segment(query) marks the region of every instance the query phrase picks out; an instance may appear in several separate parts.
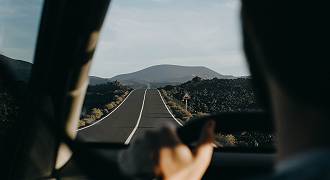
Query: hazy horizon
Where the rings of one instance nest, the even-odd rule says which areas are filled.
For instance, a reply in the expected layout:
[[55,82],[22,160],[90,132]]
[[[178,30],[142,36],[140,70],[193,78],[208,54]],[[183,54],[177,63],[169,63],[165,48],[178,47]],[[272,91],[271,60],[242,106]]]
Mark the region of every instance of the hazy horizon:
[[[188,66],[203,66],[224,75],[243,76],[249,75],[241,46],[241,36],[239,20],[239,11],[240,5],[238,0],[183,0],[179,1],[171,0],[143,0],[137,1],[113,0],[110,7],[102,28],[100,37],[94,57],[94,61],[90,75],[108,78],[121,74],[131,73],[155,65],[166,64]],[[17,0],[0,0],[0,22],[4,25],[0,27],[0,53],[12,58],[32,62],[42,6],[42,0],[31,0],[24,2]]]
[[[135,71],[129,72],[125,72],[118,74],[115,75],[110,77],[106,77],[94,75],[90,74],[90,76],[98,77],[103,78],[109,78],[109,79],[119,75],[126,74],[134,73],[148,68],[156,66],[168,65],[175,66],[193,67],[204,67],[216,72],[222,75],[231,75],[229,74],[223,74],[218,72],[211,68],[205,66],[201,66],[195,65],[197,66],[191,65],[192,66],[187,65],[183,65],[171,64],[160,64],[156,65],[151,65],[147,67],[145,67],[141,69]],[[244,76],[248,76],[246,75],[241,75]],[[240,76],[235,76],[238,77],[242,77]]]

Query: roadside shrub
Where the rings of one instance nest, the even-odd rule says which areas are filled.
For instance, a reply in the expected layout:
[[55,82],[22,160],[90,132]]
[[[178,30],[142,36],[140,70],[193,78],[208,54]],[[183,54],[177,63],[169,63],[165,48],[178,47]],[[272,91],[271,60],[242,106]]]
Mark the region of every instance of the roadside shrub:
[[192,114],[188,111],[187,110],[182,108],[181,111],[184,116],[190,118],[192,117]]
[[83,120],[79,120],[78,127],[81,127],[86,126],[86,122]]
[[231,134],[226,135],[218,134],[217,134],[215,138],[215,144],[220,147],[222,147],[235,146],[237,143],[235,136],[234,136]]
[[172,101],[168,101],[168,103],[167,104],[171,107],[175,106],[175,103]]
[[94,120],[96,120],[102,117],[103,115],[103,113],[101,109],[97,108],[93,108],[91,114],[91,116],[94,116]]
[[180,111],[180,107],[176,105],[172,105],[174,106],[170,106],[172,110],[173,109],[175,111]]
[[109,82],[109,83],[97,85],[88,86],[82,112],[80,118],[81,116],[81,118],[79,122],[79,127],[82,127],[93,123],[101,118],[106,114],[107,114],[114,108],[124,100],[124,99],[129,93],[131,89],[126,86],[121,85],[119,82]]
[[89,116],[81,120],[85,122],[85,125],[91,124],[95,121],[94,116]]
[[111,103],[105,105],[108,110],[111,110],[115,107],[115,103],[111,102]]
[[127,91],[125,91],[124,96],[128,95],[130,93]]
[[172,108],[171,108],[174,112],[175,116],[185,121],[191,118],[192,116],[192,114],[183,108],[179,106],[172,106]]
[[194,115],[196,118],[200,118],[208,115],[208,113],[198,112]]
[[119,97],[118,96],[117,101],[122,102],[123,100],[123,98],[121,97]]
[[237,142],[235,136],[234,136],[231,134],[225,136],[228,143],[232,145],[235,145]]
[[180,102],[173,101],[171,97],[167,96],[167,94],[165,90],[161,89],[160,91],[166,102],[166,103],[170,108],[175,117],[185,121],[189,120],[192,116],[192,114],[188,111],[184,109],[180,103]]
[[182,117],[183,120],[185,121],[189,120],[192,116],[192,114],[186,110],[182,108],[180,111],[180,113]]

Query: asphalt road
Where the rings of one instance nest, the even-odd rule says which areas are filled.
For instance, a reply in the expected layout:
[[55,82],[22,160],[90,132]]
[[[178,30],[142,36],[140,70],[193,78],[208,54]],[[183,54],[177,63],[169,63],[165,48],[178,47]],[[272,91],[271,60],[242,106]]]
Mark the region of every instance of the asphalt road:
[[146,130],[154,129],[158,127],[165,122],[170,123],[179,126],[180,122],[174,119],[166,107],[157,89],[139,89],[132,91],[122,104],[109,115],[107,117],[85,129],[79,130],[78,134],[78,138],[85,141],[92,142],[112,142],[123,143],[128,144],[136,138],[143,135]]

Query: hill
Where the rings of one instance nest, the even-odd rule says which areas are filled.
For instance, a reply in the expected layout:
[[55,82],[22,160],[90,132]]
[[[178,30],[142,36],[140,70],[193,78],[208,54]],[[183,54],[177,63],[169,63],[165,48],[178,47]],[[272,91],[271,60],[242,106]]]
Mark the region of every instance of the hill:
[[[8,73],[13,76],[13,79],[26,82],[29,80],[31,72],[32,66],[33,65],[32,63],[20,60],[15,60],[17,59],[10,58],[1,54],[0,55],[0,64],[2,69],[0,70],[7,71],[9,72],[4,73],[7,74],[9,74]],[[94,76],[90,76],[90,85],[93,85],[104,84],[112,81],[107,78],[103,78]],[[10,73],[8,70],[10,69],[11,71]]]
[[[188,81],[197,76],[206,79],[210,79],[214,78],[221,79],[235,79],[236,77],[228,75],[223,75],[216,72],[206,67],[200,66],[189,66],[167,65],[156,65],[131,73],[123,74],[110,78],[103,78],[94,76],[90,76],[89,85],[95,85],[104,84],[109,82],[116,81],[116,80],[120,82],[124,85],[129,86],[135,88],[140,88],[148,86],[154,88],[161,87],[167,85],[177,85]],[[20,60],[16,60],[5,56],[0,54],[0,64],[2,64],[6,67],[11,67],[5,69],[11,69],[16,80],[27,82],[29,78],[32,67],[32,63],[27,62]]]
[[[10,58],[0,54],[0,69],[5,76],[11,76],[9,77],[0,77],[0,141],[9,136],[14,123],[18,120],[19,115],[27,90],[27,83],[29,79],[32,67],[32,63],[27,62]],[[131,89],[119,83],[118,81],[112,82],[109,79],[92,76],[90,78],[90,83],[87,90],[81,114],[81,119],[79,122],[80,127],[91,124],[108,113],[121,103],[128,94]]]
[[208,68],[201,66],[189,66],[167,65],[158,65],[152,66],[132,73],[117,75],[109,80],[113,81],[117,80],[124,84],[131,84],[135,83],[144,84],[177,84],[182,83],[188,81],[197,76],[206,79],[218,78],[219,79],[234,79],[234,76],[220,74]]
[[89,85],[94,85],[105,84],[109,82],[110,82],[112,81],[107,78],[103,78],[95,76],[89,76]]
[[7,67],[3,70],[9,71],[7,70],[9,69],[13,70],[11,72],[7,72],[14,76],[15,79],[21,81],[27,82],[30,76],[31,68],[32,70],[32,65],[31,63],[20,60],[13,59],[0,54],[0,61],[1,67]]
[[12,129],[14,124],[18,120],[19,116],[19,112],[21,111],[21,106],[25,97],[25,93],[27,90],[27,82],[30,76],[30,71],[32,67],[30,63],[19,60],[13,59],[0,54],[0,69],[1,73],[0,78],[0,140],[1,142],[11,136]]

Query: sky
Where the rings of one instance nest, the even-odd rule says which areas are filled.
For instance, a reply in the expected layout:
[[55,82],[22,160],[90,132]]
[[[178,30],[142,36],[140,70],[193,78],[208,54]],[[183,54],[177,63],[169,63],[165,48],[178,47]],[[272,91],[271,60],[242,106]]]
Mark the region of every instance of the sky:
[[41,11],[42,7],[42,0],[0,0],[0,54],[8,56],[12,58],[23,60],[30,62],[32,62],[33,57],[39,24]]
[[[221,74],[240,76],[249,75],[242,50],[239,20],[239,11],[240,5],[238,0],[113,0],[102,29],[101,34],[94,57],[94,61],[90,74],[101,77],[111,77],[119,74],[133,72],[153,65],[164,64],[169,64],[193,66],[205,66],[214,70]],[[32,62],[36,40],[42,5],[42,0],[0,0],[0,53],[15,58]]]

